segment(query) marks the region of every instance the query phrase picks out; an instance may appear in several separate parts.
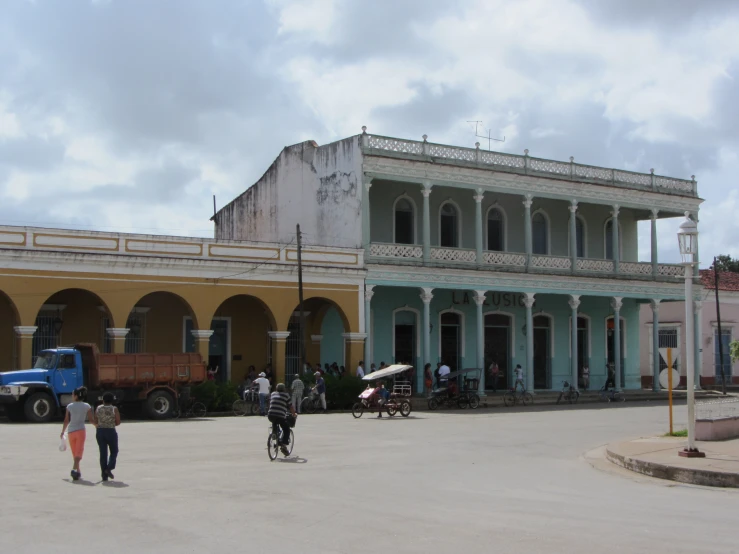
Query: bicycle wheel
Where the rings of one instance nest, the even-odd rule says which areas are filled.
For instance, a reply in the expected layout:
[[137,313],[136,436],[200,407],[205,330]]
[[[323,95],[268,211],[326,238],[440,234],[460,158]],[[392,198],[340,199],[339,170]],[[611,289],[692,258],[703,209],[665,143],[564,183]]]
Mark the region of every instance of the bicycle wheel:
[[292,453],[295,442],[295,436],[292,429],[290,431],[289,444],[287,447],[288,451],[288,455],[284,455],[287,457]]
[[471,409],[475,409],[479,408],[480,402],[480,397],[476,394],[472,394],[469,398],[469,406]]
[[439,405],[439,401],[435,398],[432,398],[428,400],[428,404],[429,410],[434,410],[438,409]]
[[563,392],[560,392],[556,402],[556,404],[560,404],[561,401],[563,396]]
[[600,394],[599,399],[601,402],[605,402],[607,403],[611,401],[610,397],[607,392],[605,392],[601,391]]
[[397,406],[394,404],[390,403],[386,405],[386,410],[389,416],[392,417],[396,415],[397,411]]
[[614,393],[613,397],[613,401],[616,402],[621,402],[619,403],[625,402],[625,397],[623,393],[619,391],[619,392]]
[[363,404],[360,402],[356,402],[353,406],[352,410],[352,414],[354,418],[361,418],[363,414],[364,408]]
[[512,406],[515,404],[516,400],[515,394],[511,391],[507,391],[504,396],[504,403],[506,407]]
[[522,396],[522,402],[524,406],[529,404],[533,404],[534,399],[532,394],[528,392],[524,392]]
[[233,403],[232,408],[233,414],[236,416],[245,416],[247,412],[247,407],[244,401],[240,399],[238,399]]
[[403,401],[400,406],[400,412],[403,417],[408,417],[410,414],[412,409],[411,404],[409,401]]
[[200,402],[196,402],[192,407],[191,413],[193,417],[198,418],[202,418],[206,416],[206,408],[204,404]]
[[279,449],[278,443],[278,439],[276,433],[270,432],[268,439],[267,448],[269,457],[272,462],[277,458]]
[[578,402],[580,395],[579,391],[573,391],[570,396],[570,402],[571,404],[575,404]]
[[456,403],[459,409],[467,409],[469,406],[469,397],[465,394],[458,397]]

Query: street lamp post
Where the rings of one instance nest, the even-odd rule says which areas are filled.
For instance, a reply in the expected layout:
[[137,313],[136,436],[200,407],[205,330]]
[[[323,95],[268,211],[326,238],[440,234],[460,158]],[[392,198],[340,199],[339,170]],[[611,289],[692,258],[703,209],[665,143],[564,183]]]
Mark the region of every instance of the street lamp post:
[[693,273],[694,257],[697,252],[698,238],[697,223],[691,220],[688,212],[685,212],[686,219],[680,226],[678,234],[679,247],[685,269],[684,273],[685,285],[686,335],[686,362],[687,384],[688,428],[688,447],[678,453],[682,457],[705,457],[705,453],[699,451],[695,446],[695,415],[694,362],[695,339],[693,330],[694,322],[693,289]]

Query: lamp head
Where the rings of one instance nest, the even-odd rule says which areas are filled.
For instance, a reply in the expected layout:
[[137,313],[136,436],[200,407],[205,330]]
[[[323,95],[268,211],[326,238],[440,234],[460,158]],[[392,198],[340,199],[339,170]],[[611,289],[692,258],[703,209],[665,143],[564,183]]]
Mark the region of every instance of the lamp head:
[[685,212],[685,221],[680,225],[678,233],[678,240],[680,252],[684,263],[693,263],[694,257],[697,251],[697,244],[698,230],[697,225],[689,216],[689,212]]

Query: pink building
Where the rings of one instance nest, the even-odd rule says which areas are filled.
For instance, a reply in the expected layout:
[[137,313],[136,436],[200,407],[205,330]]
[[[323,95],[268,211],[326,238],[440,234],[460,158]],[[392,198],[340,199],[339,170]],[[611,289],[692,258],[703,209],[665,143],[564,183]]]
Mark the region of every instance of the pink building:
[[[659,329],[659,348],[671,347],[680,349],[679,359],[672,365],[680,372],[680,387],[686,385],[685,336],[685,302],[652,302],[640,306],[640,362],[642,386],[651,389],[653,383],[654,351],[653,323],[656,315]],[[719,361],[718,330],[714,278],[714,272],[710,270],[701,270],[701,301],[696,303],[695,333],[699,340],[696,350],[696,382],[703,387],[721,386],[721,366]],[[724,358],[724,373],[728,384],[739,384],[739,363],[731,364],[728,344],[739,337],[739,273],[720,273],[719,292]],[[660,370],[666,368],[666,361],[659,357]]]

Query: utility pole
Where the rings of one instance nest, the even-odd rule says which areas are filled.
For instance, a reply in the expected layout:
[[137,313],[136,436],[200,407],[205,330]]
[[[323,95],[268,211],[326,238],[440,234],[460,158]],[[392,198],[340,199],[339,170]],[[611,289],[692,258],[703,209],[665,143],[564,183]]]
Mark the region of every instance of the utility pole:
[[722,382],[722,394],[726,395],[726,387],[724,365],[723,342],[723,337],[721,323],[719,296],[719,273],[716,256],[714,258],[714,262],[713,266],[714,272],[715,296],[716,303],[717,323],[719,354],[719,358]]
[[304,371],[306,359],[305,358],[305,319],[303,293],[302,264],[302,249],[300,225],[296,224],[297,240],[298,279],[299,293],[299,342],[300,366],[298,370],[298,375],[302,375]]

